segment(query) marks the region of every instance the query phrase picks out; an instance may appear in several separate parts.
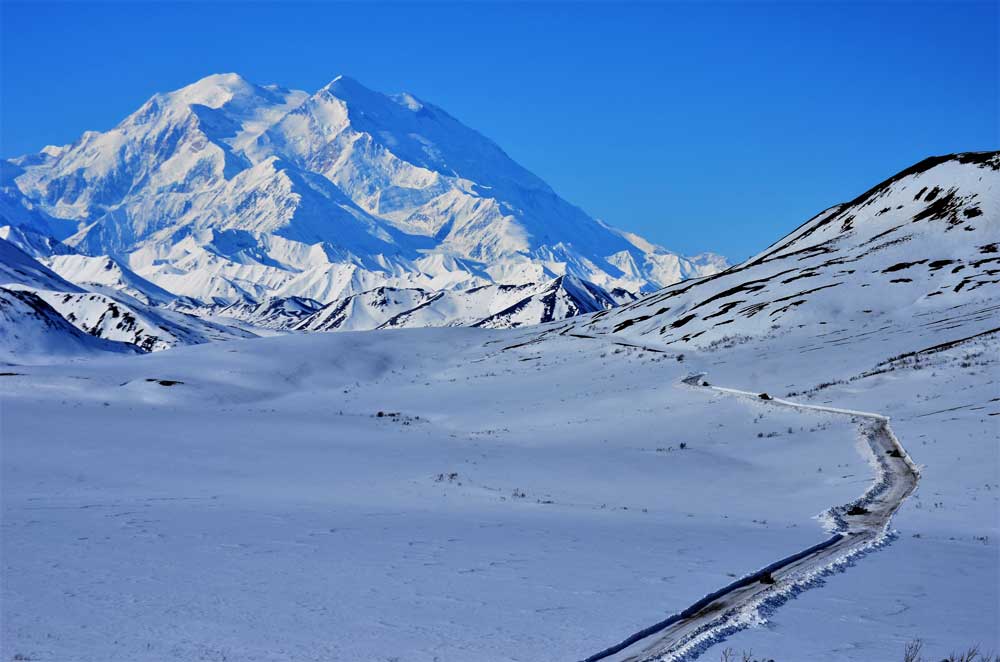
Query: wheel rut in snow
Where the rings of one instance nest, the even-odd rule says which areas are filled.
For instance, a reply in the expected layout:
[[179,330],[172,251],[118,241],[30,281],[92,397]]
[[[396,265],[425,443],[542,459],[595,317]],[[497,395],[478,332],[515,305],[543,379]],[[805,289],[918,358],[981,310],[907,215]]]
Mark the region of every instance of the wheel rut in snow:
[[829,539],[777,561],[706,596],[677,614],[637,632],[619,643],[587,658],[583,662],[634,662],[671,661],[695,654],[725,635],[747,626],[761,607],[782,602],[796,592],[806,588],[813,579],[884,542],[888,538],[891,519],[903,502],[915,490],[919,477],[919,471],[891,430],[888,417],[874,413],[798,403],[741,390],[710,386],[698,375],[682,380],[689,386],[752,399],[770,406],[785,407],[851,416],[857,423],[874,459],[876,474],[874,482],[856,501],[827,510],[837,528]]

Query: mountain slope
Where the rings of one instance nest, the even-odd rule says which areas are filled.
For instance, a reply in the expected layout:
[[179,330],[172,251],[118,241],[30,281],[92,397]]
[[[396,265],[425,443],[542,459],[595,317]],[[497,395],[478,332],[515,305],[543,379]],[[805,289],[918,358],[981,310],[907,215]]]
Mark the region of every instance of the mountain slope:
[[254,326],[277,330],[285,330],[293,328],[303,320],[323,308],[323,304],[315,300],[302,297],[271,297],[260,302],[250,301],[242,301],[211,310],[212,315],[244,321]]
[[[92,292],[65,279],[6,240],[0,238],[0,286],[17,293],[8,296],[7,304],[11,311],[0,323],[6,338],[22,338],[14,345],[26,352],[30,345],[27,339],[33,337],[39,341],[37,352],[48,346],[59,354],[59,343],[55,339],[64,329],[64,323],[92,336],[133,345],[144,351],[156,351],[182,344],[194,344],[227,339],[253,337],[254,333],[156,305],[174,302],[175,297],[138,277],[109,258],[90,258],[78,255],[65,255],[52,258],[59,268],[79,278]],[[115,349],[116,345],[79,345],[73,333],[65,339],[70,349]],[[16,325],[22,323],[27,325],[23,335]],[[133,290],[139,298],[128,295]]]
[[574,316],[610,309],[617,305],[617,301],[605,291],[579,279],[568,277],[560,277],[549,284],[545,289],[510,306],[478,322],[475,326],[483,328],[513,328],[566,319]]
[[80,285],[98,287],[123,292],[147,304],[156,305],[166,304],[174,300],[176,296],[151,282],[139,276],[116,260],[107,256],[98,256],[92,257],[76,254],[51,256],[46,262],[51,269],[67,280]]
[[13,244],[31,257],[43,257],[74,254],[75,250],[50,236],[24,226],[0,225],[0,238]]
[[70,292],[83,292],[81,288],[69,282],[50,269],[43,265],[16,246],[5,239],[0,238],[0,286],[21,286]]
[[32,291],[77,328],[95,337],[131,344],[146,352],[159,351],[180,345],[196,344],[240,338],[255,337],[252,333],[232,326],[220,324],[191,315],[158,307],[148,306],[139,301],[119,293],[114,296],[99,292],[72,293],[43,290]]
[[435,294],[419,289],[404,289],[385,287],[381,287],[360,293],[332,302],[294,326],[297,330],[312,331],[350,331],[376,329],[393,317],[411,310],[427,302]]
[[8,289],[0,287],[0,363],[17,364],[56,361],[68,358],[92,355],[102,352],[137,353],[137,349],[131,345],[98,338],[81,331],[65,319],[39,296],[33,292]]
[[682,278],[713,273],[725,264],[714,255],[688,259],[601,223],[557,195],[547,184],[508,157],[499,146],[441,110],[408,94],[387,96],[342,76],[313,94],[250,83],[234,74],[213,75],[177,91],[156,95],[109,132],[87,132],[77,142],[4,162],[0,212],[4,223],[51,237],[90,257],[107,256],[168,292],[212,302],[299,296],[327,302],[382,286],[439,290],[500,283],[536,283],[567,275],[589,281],[604,289],[650,290]]
[[979,299],[996,299],[1000,286],[1000,152],[985,152],[933,157],[908,168],[851,201],[824,211],[755,257],[720,274],[668,287],[635,303],[580,323],[581,328],[636,336],[667,343],[697,340],[699,344],[731,340],[736,336],[763,336],[889,314],[919,314]]
[[[507,284],[490,284],[462,290],[455,289],[432,292],[417,288],[395,288],[381,287],[331,302],[294,326],[297,331],[332,331],[455,326],[472,326],[490,328],[507,328],[543,323],[615,307],[620,301],[615,296],[593,285],[572,277],[559,277],[543,283]],[[617,296],[630,300],[632,295],[618,291]]]

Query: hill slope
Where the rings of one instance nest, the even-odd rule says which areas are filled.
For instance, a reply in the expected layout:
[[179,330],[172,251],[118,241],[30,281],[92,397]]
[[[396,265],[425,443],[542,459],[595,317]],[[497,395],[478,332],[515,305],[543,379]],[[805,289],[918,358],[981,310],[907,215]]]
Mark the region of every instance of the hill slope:
[[137,349],[129,344],[111,341],[89,335],[72,325],[39,296],[33,292],[7,289],[0,287],[0,363],[17,364],[44,362],[58,362],[70,358],[89,356],[104,352],[127,353],[138,353]]
[[695,341],[702,345],[737,336],[779,335],[803,328],[812,333],[824,325],[887,315],[914,315],[998,296],[1000,277],[1000,152],[968,153],[929,158],[901,172],[849,202],[824,211],[758,255],[719,274],[667,287],[630,305],[580,322],[580,328],[629,335],[661,343]]

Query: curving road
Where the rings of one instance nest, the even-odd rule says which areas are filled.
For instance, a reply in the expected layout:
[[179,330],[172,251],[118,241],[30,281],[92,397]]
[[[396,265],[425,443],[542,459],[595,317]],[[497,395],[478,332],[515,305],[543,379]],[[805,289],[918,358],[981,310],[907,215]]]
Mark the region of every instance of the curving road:
[[891,430],[888,417],[874,413],[803,404],[775,398],[765,400],[757,393],[707,385],[699,374],[682,380],[689,386],[749,398],[772,406],[796,408],[850,416],[855,420],[871,451],[878,469],[874,484],[854,502],[830,509],[829,514],[837,526],[834,534],[823,542],[778,561],[706,596],[681,612],[634,634],[614,646],[586,658],[584,662],[610,661],[633,662],[670,661],[698,651],[726,634],[752,623],[760,607],[779,603],[796,591],[803,589],[814,578],[887,540],[890,520],[902,503],[915,490],[919,477],[919,471]]

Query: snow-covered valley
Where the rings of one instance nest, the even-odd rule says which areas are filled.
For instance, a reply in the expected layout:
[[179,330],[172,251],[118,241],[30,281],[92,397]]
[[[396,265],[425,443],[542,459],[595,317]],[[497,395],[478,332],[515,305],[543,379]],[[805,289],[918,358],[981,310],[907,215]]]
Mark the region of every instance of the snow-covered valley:
[[[1000,251],[1000,153],[966,153],[931,158],[818,215],[743,264],[728,267],[712,255],[689,261],[588,217],[474,131],[410,95],[384,96],[341,78],[311,96],[222,75],[152,99],[114,130],[4,164],[0,238],[0,443],[3,658],[20,660],[473,661],[583,660],[670,616],[701,605],[684,626],[650,636],[607,659],[715,659],[726,645],[778,660],[895,660],[917,638],[933,656],[975,644],[1000,649],[1000,386]],[[834,536],[839,541],[791,565],[773,566]],[[701,599],[750,576],[722,601]]]
[[[726,350],[659,353],[616,344],[614,339],[520,332],[441,329],[288,336],[198,346],[142,356],[18,368],[3,378],[4,652],[39,659],[383,659],[580,660],[747,573],[825,538],[823,514],[830,506],[852,502],[874,478],[852,422],[839,416],[789,411],[685,387],[682,377],[703,369],[718,383],[788,392],[864,370],[870,359],[851,350],[824,373],[801,363],[802,348],[788,343],[748,343]],[[919,492],[903,506],[897,538],[770,615],[768,627],[737,633],[732,640],[780,659],[894,659],[903,642],[917,636],[942,649],[973,641],[995,646],[997,524],[996,428],[987,416],[995,410],[996,344],[988,343],[971,368],[962,367],[975,344],[942,353],[923,371],[906,367],[806,396],[807,401],[885,410],[924,473]],[[963,324],[965,334],[988,322]]]

